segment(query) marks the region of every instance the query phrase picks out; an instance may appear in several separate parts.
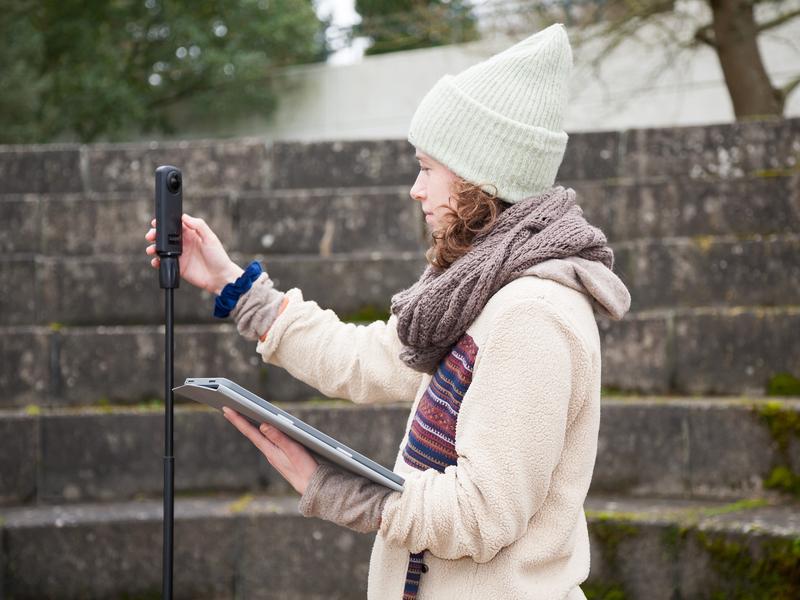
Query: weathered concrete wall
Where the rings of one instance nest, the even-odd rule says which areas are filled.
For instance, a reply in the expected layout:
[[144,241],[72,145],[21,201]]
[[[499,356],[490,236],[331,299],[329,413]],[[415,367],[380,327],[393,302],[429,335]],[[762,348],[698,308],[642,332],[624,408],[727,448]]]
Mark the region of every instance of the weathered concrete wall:
[[[156,596],[160,587],[161,503],[162,294],[143,248],[152,210],[152,172],[160,162],[182,167],[187,187],[185,208],[209,221],[239,263],[261,258],[282,289],[298,285],[308,297],[350,319],[386,310],[391,294],[415,280],[424,265],[425,231],[418,207],[407,195],[415,173],[412,148],[404,141],[269,144],[248,139],[219,142],[0,148],[0,422],[0,598],[122,598]],[[640,598],[694,597],[711,589],[726,595],[799,589],[796,577],[784,569],[800,531],[795,501],[785,499],[800,479],[799,402],[692,396],[764,394],[771,379],[782,373],[800,377],[800,173],[800,119],[713,127],[593,133],[572,137],[559,179],[576,188],[586,217],[605,231],[616,256],[615,268],[633,294],[632,311],[619,323],[600,318],[604,395],[596,466],[587,510],[592,544],[592,575],[583,588],[591,599],[613,595]],[[216,415],[189,403],[176,410],[177,489],[176,598],[363,598],[371,538],[299,516],[289,489],[255,449]],[[211,319],[212,298],[182,285],[177,294],[176,377],[226,375],[274,400],[306,400],[319,393],[259,361],[254,344],[240,338],[231,324]],[[305,403],[290,410],[388,466],[394,461],[409,406],[355,407]],[[677,393],[683,397],[612,398],[618,392]],[[767,569],[776,576],[753,583],[752,569]]]
[[[251,139],[182,143],[0,148],[0,271],[5,285],[0,301],[2,406],[90,404],[103,396],[122,403],[161,395],[155,377],[131,377],[130,364],[138,364],[139,374],[160,372],[159,326],[163,321],[162,295],[145,254],[143,237],[152,214],[153,171],[158,164],[173,163],[185,172],[185,210],[206,218],[240,264],[259,257],[282,289],[297,286],[310,298],[346,317],[369,307],[386,310],[391,294],[414,281],[424,267],[425,231],[418,205],[407,196],[415,175],[413,149],[405,140],[301,143],[272,143]],[[800,190],[800,119],[719,126],[588,133],[571,137],[558,180],[575,187],[587,218],[606,232],[616,256],[615,269],[632,291],[632,311],[622,323],[600,322],[604,338],[604,381],[608,387],[647,392],[763,393],[769,378],[782,371],[797,372],[800,350],[791,332],[800,317]],[[224,366],[250,385],[284,399],[299,399],[310,391],[279,373],[265,386],[252,347],[211,316],[213,297],[184,283],[177,294],[176,313],[181,377],[223,368],[222,356],[237,358]]]

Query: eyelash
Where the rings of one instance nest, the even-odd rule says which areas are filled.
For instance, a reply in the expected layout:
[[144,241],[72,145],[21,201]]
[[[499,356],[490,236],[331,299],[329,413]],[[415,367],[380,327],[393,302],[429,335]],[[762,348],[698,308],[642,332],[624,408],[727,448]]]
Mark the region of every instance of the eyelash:
[[423,171],[428,171],[431,169],[429,168],[420,167],[420,170]]

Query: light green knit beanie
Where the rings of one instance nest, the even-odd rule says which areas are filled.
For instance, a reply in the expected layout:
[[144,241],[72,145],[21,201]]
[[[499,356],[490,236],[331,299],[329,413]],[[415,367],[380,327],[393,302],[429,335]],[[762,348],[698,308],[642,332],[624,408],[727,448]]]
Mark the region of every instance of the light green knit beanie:
[[424,97],[412,118],[408,138],[409,142],[471,183],[480,184],[483,190],[513,204],[552,187],[564,154],[568,137],[562,126],[572,66],[572,53],[564,25],[555,24],[454,76],[450,74],[443,76]]

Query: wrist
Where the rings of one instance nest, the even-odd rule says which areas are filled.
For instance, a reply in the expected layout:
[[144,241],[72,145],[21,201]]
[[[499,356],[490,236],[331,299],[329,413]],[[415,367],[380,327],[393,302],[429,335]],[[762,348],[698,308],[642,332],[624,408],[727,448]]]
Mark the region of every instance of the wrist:
[[219,295],[224,287],[228,284],[234,282],[244,273],[244,269],[233,263],[231,263],[217,279],[215,283],[211,287],[210,291],[215,295]]
[[[241,296],[247,294],[255,281],[264,273],[260,261],[254,260],[243,270],[235,266],[231,268],[230,276],[235,278],[217,289],[220,291],[216,296],[213,316],[219,318],[227,318],[235,308]],[[239,275],[234,277],[234,267],[238,270]]]

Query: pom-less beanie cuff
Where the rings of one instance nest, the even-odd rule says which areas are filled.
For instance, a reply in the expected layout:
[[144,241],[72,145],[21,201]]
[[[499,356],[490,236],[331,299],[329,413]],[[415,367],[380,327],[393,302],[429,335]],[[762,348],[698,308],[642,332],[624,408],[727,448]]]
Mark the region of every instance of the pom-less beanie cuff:
[[567,145],[568,136],[564,131],[556,132],[511,120],[469,97],[452,84],[453,75],[444,75],[423,99],[412,119],[408,139],[412,144],[468,181],[483,184],[482,189],[488,193],[496,193],[499,198],[513,203],[548,189],[554,182]]
[[514,203],[544,191],[553,185],[566,148],[568,137],[562,125],[572,67],[572,53],[564,25],[556,24],[530,36],[502,52],[472,66],[456,75],[448,74],[440,78],[420,103],[411,120],[408,141],[464,179],[508,202]]

